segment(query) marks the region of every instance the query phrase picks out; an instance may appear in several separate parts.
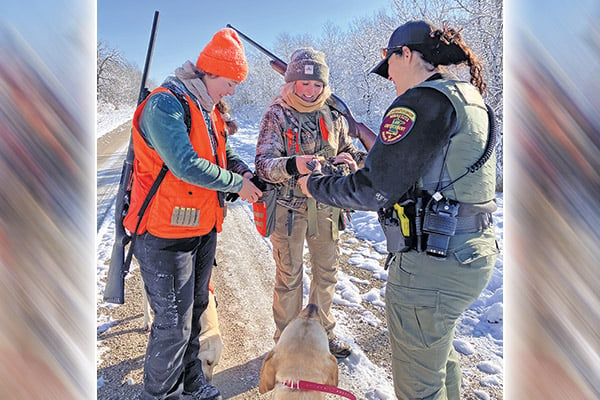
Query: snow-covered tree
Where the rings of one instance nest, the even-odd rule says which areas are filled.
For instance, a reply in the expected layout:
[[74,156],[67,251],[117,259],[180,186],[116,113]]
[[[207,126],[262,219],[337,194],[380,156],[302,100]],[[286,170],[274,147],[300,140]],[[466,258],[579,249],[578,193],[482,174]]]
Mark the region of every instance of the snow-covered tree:
[[[388,10],[353,20],[345,28],[329,22],[319,31],[295,36],[285,32],[278,35],[273,48],[268,50],[287,63],[292,52],[300,47],[312,47],[325,53],[326,60],[330,68],[330,84],[333,91],[349,106],[357,120],[364,123],[377,133],[383,115],[395,97],[394,84],[369,72],[380,59],[380,48],[385,47],[393,30],[406,21],[414,19],[425,19],[440,27],[446,21],[451,27],[460,29],[464,40],[484,65],[483,75],[487,86],[486,102],[495,110],[499,139],[497,150],[497,190],[502,191],[503,147],[502,141],[503,103],[503,0],[390,0]],[[234,116],[241,125],[257,127],[265,110],[274,97],[278,95],[284,82],[284,78],[271,68],[268,57],[249,44],[245,43],[249,72],[247,79],[236,88],[236,94],[227,100]],[[125,104],[135,104],[138,95],[141,73],[139,69],[125,60],[119,51],[99,41],[98,46],[98,103],[111,103],[116,107]],[[470,80],[468,68],[451,68],[461,79]],[[157,86],[151,82],[147,86]]]
[[131,63],[125,59],[120,50],[112,48],[100,40],[97,45],[97,99],[99,106],[104,106],[108,105],[115,108],[122,106],[131,106],[137,103],[142,74],[140,68],[136,65]]

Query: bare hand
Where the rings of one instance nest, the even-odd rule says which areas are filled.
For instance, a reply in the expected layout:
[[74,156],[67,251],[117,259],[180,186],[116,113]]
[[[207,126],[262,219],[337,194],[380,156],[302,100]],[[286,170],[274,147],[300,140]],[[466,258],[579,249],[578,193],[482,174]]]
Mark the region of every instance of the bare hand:
[[307,185],[308,175],[307,175],[299,178],[297,182],[298,186],[300,187],[302,191],[307,197],[312,198],[312,197],[309,191],[308,190]]
[[242,189],[237,193],[240,195],[241,199],[247,201],[251,203],[256,202],[262,195],[262,191],[257,188],[250,180],[249,178],[245,177],[243,179],[243,184]]
[[318,163],[318,162],[316,157],[312,155],[302,155],[300,156],[296,156],[295,158],[296,162],[296,166],[301,176],[302,175],[310,174],[313,171],[306,164],[314,160]]
[[345,164],[349,167],[351,172],[355,172],[358,168],[358,167],[355,161],[349,153],[343,152],[336,156],[334,160],[334,164]]

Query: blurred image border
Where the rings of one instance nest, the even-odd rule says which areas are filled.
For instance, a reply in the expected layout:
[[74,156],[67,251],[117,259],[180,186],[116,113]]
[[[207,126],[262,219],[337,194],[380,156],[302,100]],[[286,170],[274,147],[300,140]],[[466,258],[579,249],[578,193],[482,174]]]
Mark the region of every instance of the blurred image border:
[[51,3],[34,0],[33,3],[6,6],[0,21],[0,342],[0,398],[7,399],[42,398],[53,399],[92,399],[96,397],[96,357],[95,166],[95,65],[96,3],[59,0]]
[[[600,399],[600,361],[598,357],[600,317],[600,269],[598,243],[600,239],[600,218],[597,195],[600,184],[600,102],[596,90],[587,84],[575,67],[591,68],[600,66],[600,3],[593,9],[586,0],[570,3],[568,11],[557,1],[536,5],[546,10],[533,15],[523,9],[532,6],[513,0],[506,6],[505,77],[505,251],[505,399]],[[576,49],[596,42],[595,52],[581,52]],[[577,25],[568,25],[566,11],[573,13]],[[553,36],[544,26],[560,33]],[[568,63],[572,57],[576,57],[576,63]]]

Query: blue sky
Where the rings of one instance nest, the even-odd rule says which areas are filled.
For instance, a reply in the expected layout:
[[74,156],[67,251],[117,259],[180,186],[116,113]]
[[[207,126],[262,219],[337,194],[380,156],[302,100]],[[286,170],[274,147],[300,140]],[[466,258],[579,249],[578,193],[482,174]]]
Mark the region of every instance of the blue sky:
[[[125,57],[143,68],[155,9],[160,12],[158,30],[149,77],[159,83],[177,67],[187,60],[195,61],[199,53],[215,32],[229,23],[267,48],[271,47],[278,35],[285,32],[292,35],[313,33],[318,37],[322,32],[322,27],[329,21],[345,29],[352,20],[359,17],[370,16],[388,6],[392,0],[310,0],[294,1],[274,0],[252,1],[241,0],[231,1],[152,1],[100,0],[97,4],[97,38],[122,51]],[[285,59],[288,55],[277,55]]]

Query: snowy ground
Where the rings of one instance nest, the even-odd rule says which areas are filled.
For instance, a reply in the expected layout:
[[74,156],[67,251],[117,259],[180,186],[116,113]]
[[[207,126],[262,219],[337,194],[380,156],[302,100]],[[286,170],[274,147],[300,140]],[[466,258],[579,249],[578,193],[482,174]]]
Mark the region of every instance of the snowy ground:
[[[479,399],[501,398],[503,381],[503,253],[498,258],[491,281],[478,300],[465,312],[459,324],[454,345],[457,351],[471,360],[484,378],[479,379],[478,388],[471,393]],[[382,322],[364,307],[367,303],[383,309],[385,305],[383,298],[388,273],[381,268],[381,261],[385,256],[385,241],[375,212],[354,212],[352,220],[353,225],[349,230],[350,236],[341,246],[341,252],[349,257],[347,263],[368,272],[379,285],[365,292],[361,290],[364,279],[341,272],[336,290],[335,304],[342,310],[365,310],[361,317],[372,326],[379,326]],[[339,311],[335,313],[338,321],[336,333],[351,343],[355,355],[344,362],[352,377],[365,382],[358,382],[359,386],[377,388],[371,391],[369,398],[378,399],[394,399],[393,388],[390,380],[378,371],[377,360],[370,360],[353,339],[345,325],[346,315]],[[98,206],[98,215],[104,215],[103,219],[98,221],[98,293],[101,298],[107,267],[106,261],[110,258],[114,228],[114,205],[106,203]],[[232,145],[252,168],[258,128],[254,126],[241,128],[236,135],[230,138]],[[109,113],[98,113],[98,138],[126,121],[133,115],[133,109]],[[498,194],[498,210],[495,215],[498,242],[502,252],[503,242],[503,194]],[[99,311],[98,316],[98,332],[110,329],[112,322]],[[242,210],[248,214],[247,223],[252,225],[249,205],[243,203]],[[102,347],[99,342],[99,358],[102,358]],[[383,376],[378,382],[373,382],[373,377]],[[469,369],[462,369],[465,375],[472,373]],[[102,376],[97,384],[102,385]],[[102,186],[99,179],[99,192]]]

